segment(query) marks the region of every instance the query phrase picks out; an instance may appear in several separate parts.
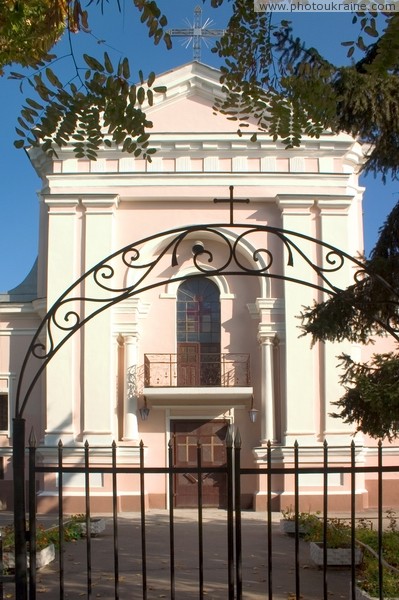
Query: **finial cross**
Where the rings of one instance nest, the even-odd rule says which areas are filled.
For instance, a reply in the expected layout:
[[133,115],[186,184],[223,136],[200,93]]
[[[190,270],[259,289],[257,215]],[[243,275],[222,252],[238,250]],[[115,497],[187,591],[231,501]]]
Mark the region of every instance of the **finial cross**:
[[208,18],[203,24],[202,21],[202,10],[201,6],[197,5],[194,10],[194,22],[192,23],[186,20],[189,27],[180,29],[171,29],[167,31],[171,37],[184,37],[187,39],[182,43],[187,49],[191,43],[193,44],[193,60],[200,62],[201,58],[201,40],[207,45],[207,38],[212,38],[221,37],[226,31],[222,29],[208,29],[208,26],[212,24],[212,20]]
[[233,194],[234,190],[234,186],[232,185],[230,186],[229,187],[230,193],[230,197],[227,199],[219,199],[215,198],[213,203],[229,203],[230,205],[230,225],[234,225],[233,217],[233,213],[234,203],[245,203],[247,204],[251,201],[247,198],[248,199],[242,199],[234,198]]

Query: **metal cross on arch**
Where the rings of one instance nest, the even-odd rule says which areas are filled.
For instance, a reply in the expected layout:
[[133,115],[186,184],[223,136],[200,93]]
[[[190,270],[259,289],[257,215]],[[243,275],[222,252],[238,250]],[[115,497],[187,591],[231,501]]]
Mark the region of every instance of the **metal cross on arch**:
[[233,213],[234,203],[245,203],[247,204],[251,201],[247,198],[248,199],[242,199],[234,198],[234,186],[230,184],[229,188],[230,192],[230,195],[228,199],[220,199],[216,198],[214,199],[214,203],[229,203],[230,205],[230,225],[234,225],[234,218]]

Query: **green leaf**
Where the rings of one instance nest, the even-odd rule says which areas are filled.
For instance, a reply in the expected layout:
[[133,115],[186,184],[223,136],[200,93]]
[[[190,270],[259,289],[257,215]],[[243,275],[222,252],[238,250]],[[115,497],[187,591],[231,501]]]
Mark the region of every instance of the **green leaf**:
[[90,69],[102,72],[104,71],[104,67],[98,60],[93,57],[83,53],[83,57],[86,63],[90,68]]
[[144,103],[145,97],[145,91],[143,87],[140,87],[137,92],[137,100],[140,105]]
[[15,140],[14,142],[14,146],[19,149],[24,147],[25,142],[23,141],[25,140]]
[[128,59],[125,57],[122,62],[122,70],[123,76],[127,81],[130,77],[130,68]]
[[114,72],[114,69],[111,61],[107,52],[105,52],[104,55],[104,63],[106,71],[111,74],[112,73]]
[[58,78],[52,70],[48,67],[45,72],[47,77],[50,82],[54,87],[61,88],[63,87],[62,84]]
[[17,120],[19,124],[20,124],[22,128],[28,130],[30,129],[28,125],[25,123],[21,117],[18,117]]
[[378,37],[378,33],[375,27],[370,26],[366,26],[364,29],[365,33],[366,33],[372,37]]
[[29,98],[26,98],[26,103],[33,108],[39,110],[43,110],[44,106],[38,103],[34,100]]
[[164,41],[167,48],[169,51],[172,47],[172,42],[170,34],[166,32],[164,35]]
[[33,115],[32,111],[25,108],[24,107],[21,111],[21,114],[24,119],[29,123],[33,124],[34,122]]
[[8,77],[10,79],[25,79],[25,75],[23,75],[17,72],[15,72],[11,71]]
[[151,72],[148,77],[148,79],[147,83],[148,87],[151,87],[154,82],[156,77],[154,72]]
[[132,105],[134,106],[136,102],[137,97],[137,93],[136,86],[132,85],[130,88],[129,95],[129,100],[131,104]]

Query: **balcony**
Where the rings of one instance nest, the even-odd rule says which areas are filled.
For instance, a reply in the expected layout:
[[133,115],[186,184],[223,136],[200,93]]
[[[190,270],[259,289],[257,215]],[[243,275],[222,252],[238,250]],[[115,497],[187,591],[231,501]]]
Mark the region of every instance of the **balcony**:
[[202,353],[190,361],[177,354],[168,353],[166,354],[145,354],[144,359],[144,374],[145,388],[172,388],[181,387],[186,388],[190,387],[194,388],[205,387],[238,388],[248,387],[250,383],[250,358],[248,354],[236,354],[228,353],[218,354]]

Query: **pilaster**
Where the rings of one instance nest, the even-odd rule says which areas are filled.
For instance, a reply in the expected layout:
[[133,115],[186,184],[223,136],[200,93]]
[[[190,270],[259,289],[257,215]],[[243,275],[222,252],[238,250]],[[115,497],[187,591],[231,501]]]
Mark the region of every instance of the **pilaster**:
[[[78,268],[80,253],[79,245],[80,223],[79,201],[78,197],[63,195],[43,197],[44,206],[48,209],[47,256],[47,307],[52,306],[60,296],[77,278],[79,273]],[[70,341],[61,348],[49,363],[46,369],[46,386],[47,396],[53,400],[47,403],[45,441],[46,445],[56,445],[61,438],[65,445],[75,439],[74,418],[75,408],[78,401],[77,392],[77,340],[74,336]],[[57,331],[54,327],[52,342],[57,343]],[[58,322],[63,323],[61,314]]]
[[[335,419],[329,415],[335,410],[333,405],[343,394],[343,389],[339,382],[339,368],[328,368],[332,365],[337,366],[338,361],[337,357],[343,353],[352,354],[352,344],[347,341],[338,343],[330,342],[320,345],[320,361],[324,376],[321,380],[320,417],[320,423],[321,435],[331,440],[331,436],[340,435],[339,443],[347,443],[343,436],[349,435],[349,429],[342,419]],[[338,248],[350,248],[351,244],[350,238],[353,234],[349,217],[349,213],[353,199],[333,197],[326,199],[317,199],[317,205],[319,212],[319,234],[320,238]],[[334,284],[337,288],[345,289],[354,282],[355,268],[351,262],[346,261],[332,276]],[[327,272],[340,264],[340,256],[333,253],[329,255],[330,263],[327,262],[326,251],[319,259]],[[325,295],[323,299],[325,300],[329,297]]]
[[[110,443],[114,437],[112,407],[114,403],[109,398],[115,398],[116,390],[116,381],[110,376],[115,370],[111,367],[113,358],[111,329],[112,319],[112,311],[106,310],[87,323],[82,333],[83,341],[84,364],[83,383],[83,437],[93,444],[103,444]],[[84,265],[83,272],[88,270],[114,250],[114,216],[116,207],[118,203],[118,196],[109,195],[84,197],[81,201],[84,211],[84,252],[82,259]],[[90,278],[85,284],[84,297],[89,298],[96,298],[104,296],[104,291]]]
[[[312,305],[317,296],[317,292],[312,288],[287,279],[294,278],[297,281],[308,281],[313,277],[316,284],[316,273],[309,272],[309,264],[297,252],[290,262],[288,254],[283,259],[284,274],[287,280],[284,288],[286,343],[285,372],[286,403],[285,407],[285,443],[289,444],[298,439],[304,443],[312,443],[315,438],[317,428],[315,423],[318,394],[318,382],[320,374],[317,367],[317,355],[311,347],[310,340],[305,337],[300,337],[299,322],[298,318],[304,306]],[[315,204],[314,199],[308,196],[294,195],[282,195],[277,197],[277,203],[281,211],[282,226],[285,230],[297,232],[305,236],[315,237]],[[300,238],[300,248],[306,258],[313,262],[317,261],[315,246],[311,241]]]

